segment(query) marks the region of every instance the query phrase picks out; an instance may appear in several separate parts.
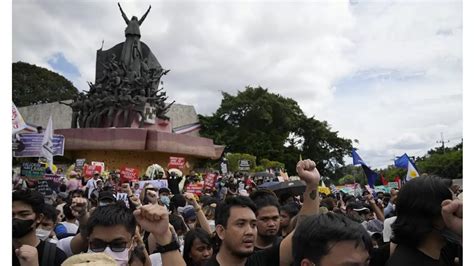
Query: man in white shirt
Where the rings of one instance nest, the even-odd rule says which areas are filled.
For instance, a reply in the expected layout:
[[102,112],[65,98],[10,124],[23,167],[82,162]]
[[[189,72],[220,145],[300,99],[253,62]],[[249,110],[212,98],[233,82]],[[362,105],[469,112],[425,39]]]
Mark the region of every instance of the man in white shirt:
[[87,181],[86,188],[88,188],[88,198],[90,199],[91,194],[93,190],[97,188],[97,181],[99,177],[99,172],[97,171],[95,171],[94,174],[93,178],[92,178]]

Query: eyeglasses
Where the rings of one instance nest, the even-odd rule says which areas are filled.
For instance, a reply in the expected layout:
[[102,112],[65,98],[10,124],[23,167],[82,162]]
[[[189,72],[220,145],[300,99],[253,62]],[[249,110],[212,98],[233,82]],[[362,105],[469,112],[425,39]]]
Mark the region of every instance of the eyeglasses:
[[107,242],[99,240],[94,240],[89,242],[89,248],[94,252],[102,252],[106,249],[107,245],[113,252],[121,252],[125,250],[127,246],[127,242],[121,241],[117,241]]

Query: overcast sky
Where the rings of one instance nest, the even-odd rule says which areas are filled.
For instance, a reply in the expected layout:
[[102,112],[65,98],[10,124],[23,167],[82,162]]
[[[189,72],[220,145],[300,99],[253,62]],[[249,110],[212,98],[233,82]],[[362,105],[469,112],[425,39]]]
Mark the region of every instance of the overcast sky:
[[[441,132],[449,147],[459,143],[462,137],[462,79],[463,63],[462,40],[462,1],[364,1],[360,0],[342,1],[174,1],[128,1],[120,3],[129,18],[134,15],[140,18],[151,3],[152,8],[141,28],[141,40],[149,46],[163,67],[172,70],[162,79],[169,98],[179,103],[194,105],[198,113],[209,115],[216,111],[221,101],[221,90],[234,94],[248,85],[255,86],[259,85],[283,96],[295,99],[307,115],[327,121],[341,137],[359,140],[359,154],[369,165],[379,168],[392,164],[396,155],[422,156],[430,149],[438,146]],[[88,90],[87,81],[95,80],[95,55],[104,40],[104,51],[125,40],[124,31],[126,26],[115,1],[52,1],[48,0],[36,1],[14,0],[12,6],[12,62],[22,61],[41,66],[62,74],[81,90]]]

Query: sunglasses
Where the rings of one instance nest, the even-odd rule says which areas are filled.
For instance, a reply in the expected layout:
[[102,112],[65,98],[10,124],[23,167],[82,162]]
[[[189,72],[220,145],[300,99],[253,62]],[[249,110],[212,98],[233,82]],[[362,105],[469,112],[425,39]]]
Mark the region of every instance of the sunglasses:
[[89,242],[89,248],[94,252],[104,252],[107,246],[114,252],[120,252],[124,251],[127,247],[127,242],[123,241],[117,241],[107,242],[99,240],[94,240]]

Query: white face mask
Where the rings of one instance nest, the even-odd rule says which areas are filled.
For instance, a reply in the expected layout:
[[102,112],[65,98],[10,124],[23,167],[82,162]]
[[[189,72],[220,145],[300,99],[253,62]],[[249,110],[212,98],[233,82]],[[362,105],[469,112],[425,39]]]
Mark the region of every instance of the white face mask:
[[44,241],[44,240],[48,239],[52,230],[48,230],[50,231],[41,228],[37,228],[36,231],[36,235],[39,239]]
[[[128,262],[129,258],[130,248],[126,248],[124,251],[120,252],[114,252],[107,246],[105,250],[102,252],[104,253],[112,258],[116,261],[117,265],[118,266],[128,266]],[[87,253],[96,253],[91,250],[89,248]]]

